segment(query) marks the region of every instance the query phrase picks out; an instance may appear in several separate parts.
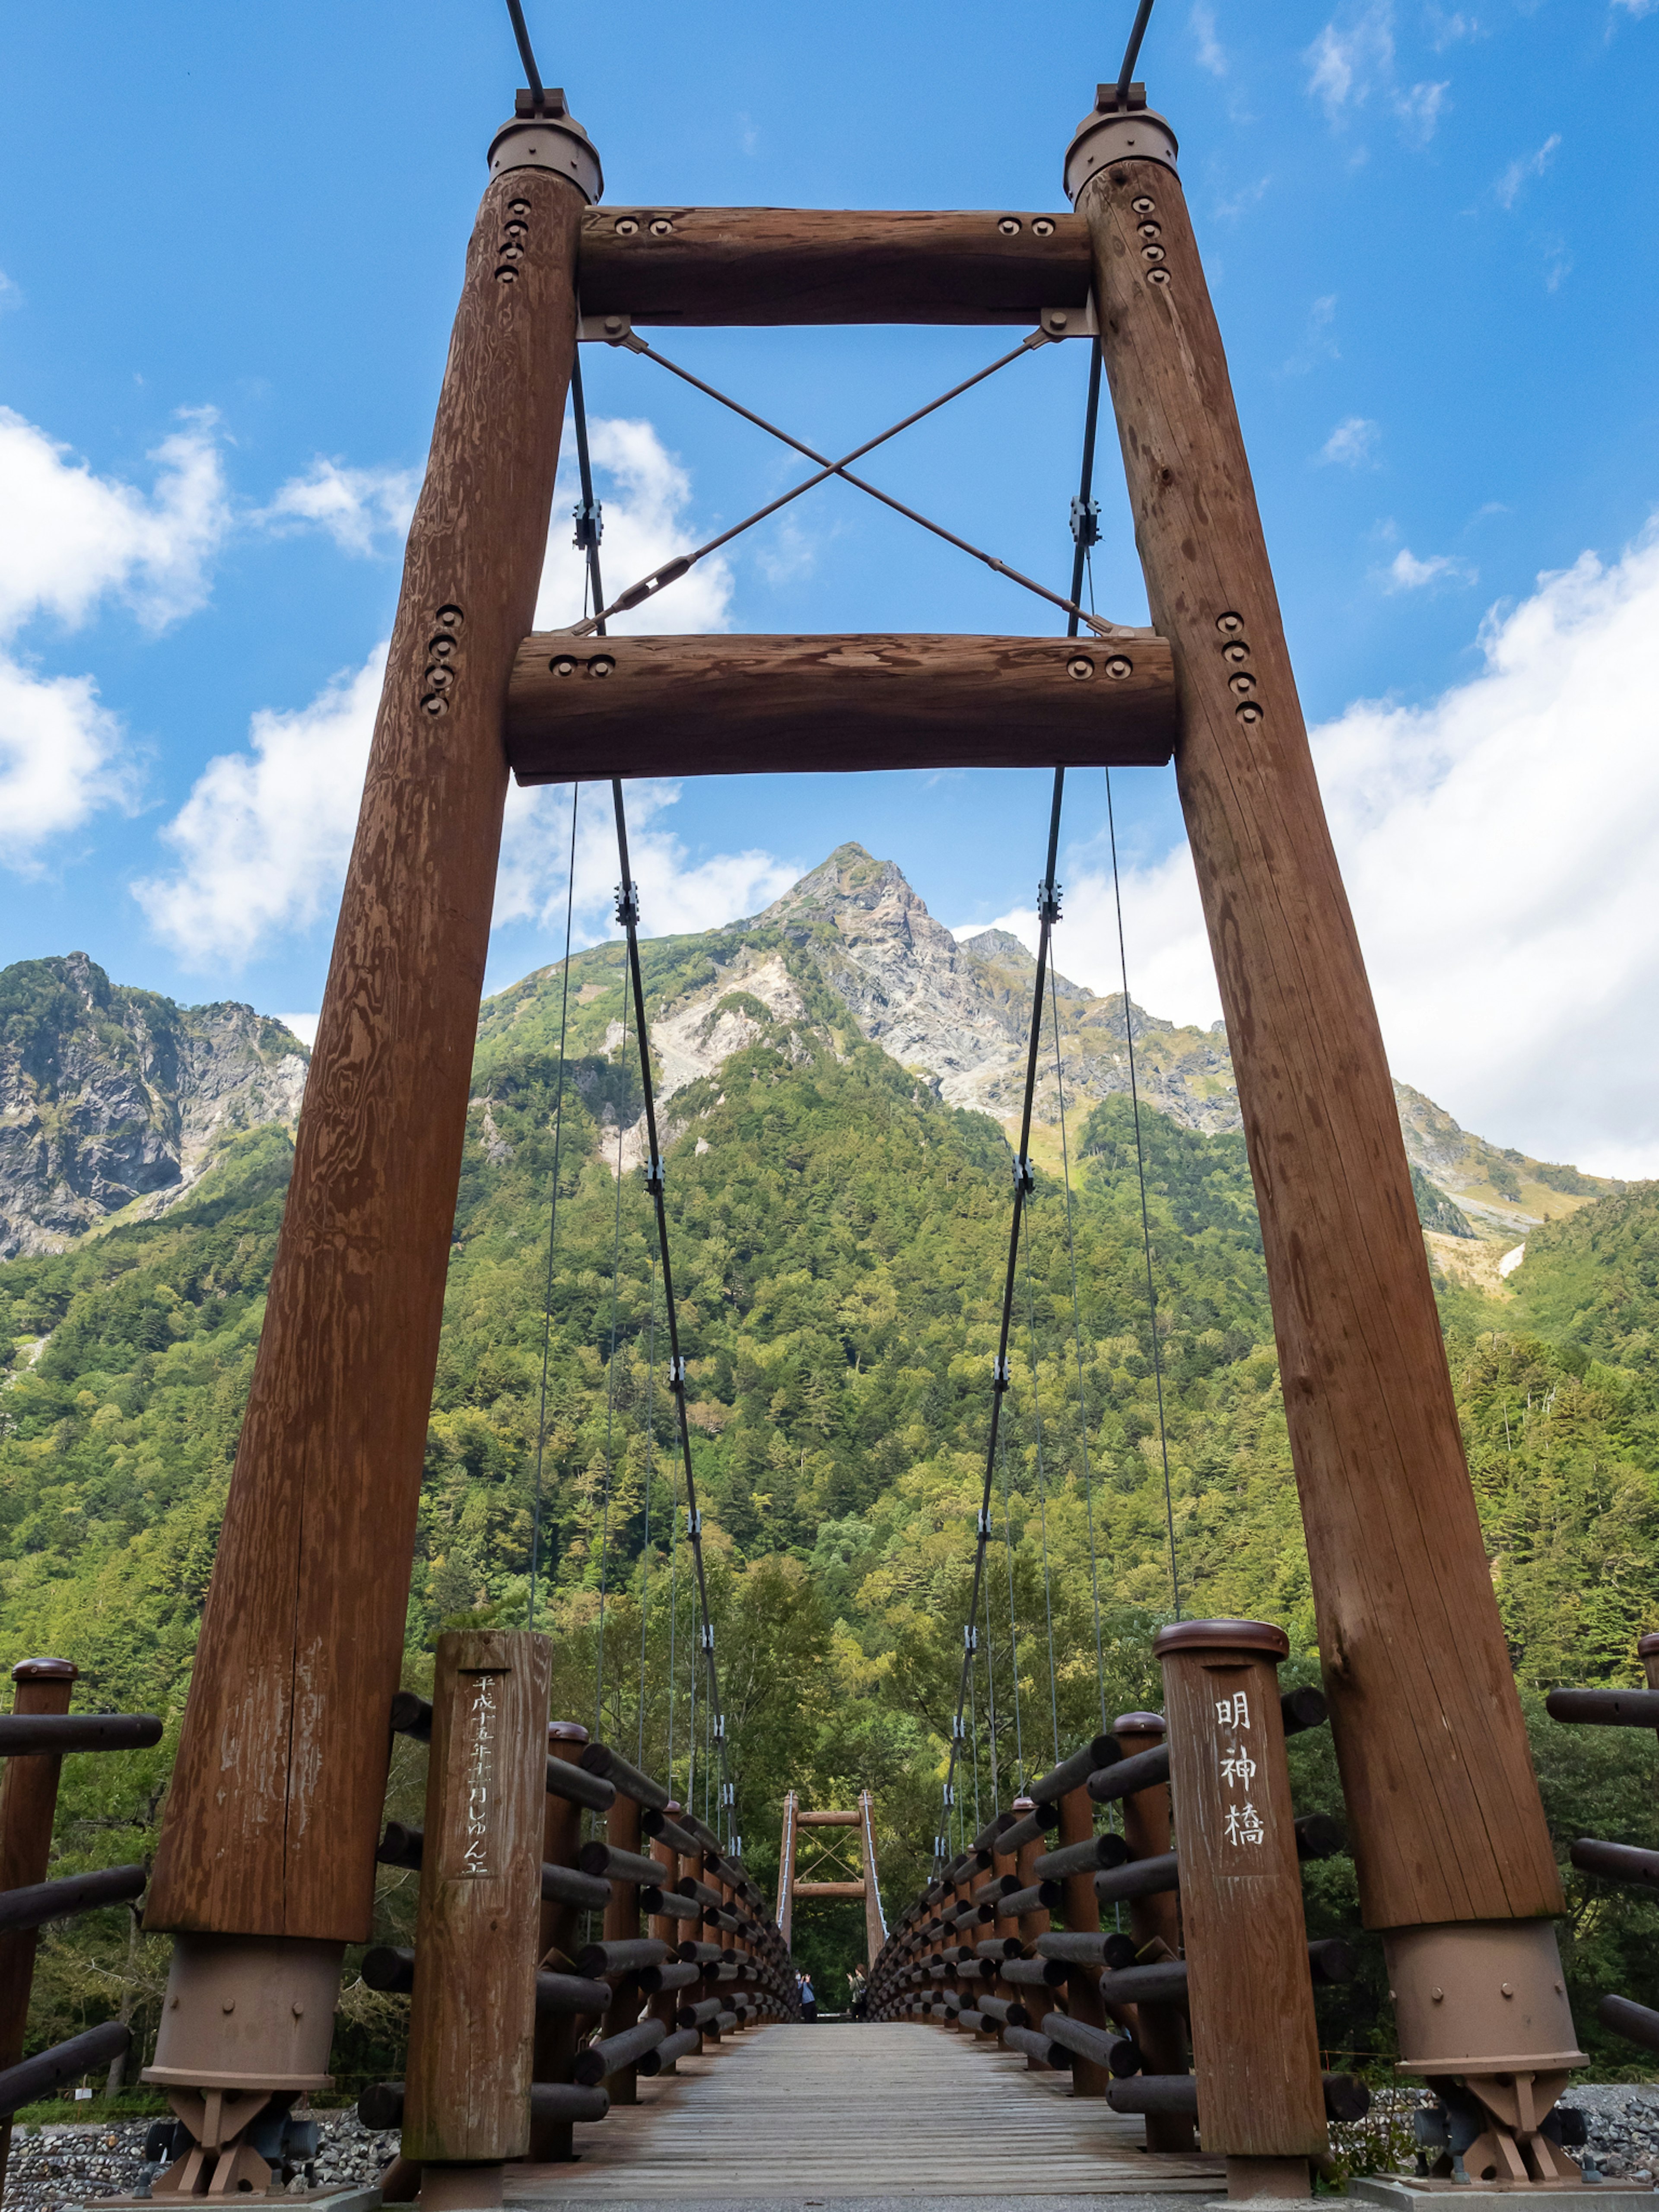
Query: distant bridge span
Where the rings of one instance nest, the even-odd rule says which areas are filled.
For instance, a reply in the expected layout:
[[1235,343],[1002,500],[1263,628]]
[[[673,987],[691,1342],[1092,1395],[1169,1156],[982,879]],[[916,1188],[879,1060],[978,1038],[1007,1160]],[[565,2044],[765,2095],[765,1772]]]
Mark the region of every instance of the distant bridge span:
[[[866,1934],[866,1965],[872,1968],[889,1935],[879,1897],[871,1794],[861,1791],[856,1809],[803,1810],[796,1792],[791,1791],[785,1799],[780,1867],[776,1923],[786,1948],[791,1945],[793,1901],[796,1898],[857,1899],[864,1902]],[[831,1879],[801,1878],[799,1869],[803,1831],[856,1830],[862,1871],[854,1875],[847,1864],[846,1846],[815,1833],[806,1838],[806,1848],[817,1850],[808,1864],[809,1877],[829,1862],[841,1870]]]

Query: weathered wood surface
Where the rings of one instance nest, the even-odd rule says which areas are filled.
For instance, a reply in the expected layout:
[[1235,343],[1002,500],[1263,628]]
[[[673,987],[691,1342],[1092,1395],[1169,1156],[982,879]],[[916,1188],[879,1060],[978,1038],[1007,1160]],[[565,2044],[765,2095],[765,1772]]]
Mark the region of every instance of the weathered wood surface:
[[799,1898],[864,1899],[866,1889],[862,1880],[808,1881],[797,1881],[793,1885],[793,1894]]
[[[39,1884],[47,1873],[62,1764],[60,1756],[33,1753],[7,1758],[0,1786],[0,1891]],[[0,2068],[11,2067],[21,2059],[25,2041],[39,1930],[32,1928],[0,1931]],[[12,1711],[20,1715],[66,1715],[79,1670],[69,1661],[44,1658],[20,1662],[11,1671],[15,1685]],[[13,2124],[9,2116],[0,2120],[0,2186],[3,2185]]]
[[573,640],[556,632],[526,636],[515,659],[507,714],[508,759],[521,785],[605,777],[949,768],[1164,764],[1170,757],[1177,724],[1170,655],[1164,641],[1142,632],[1115,640],[963,635],[662,635]]
[[1078,2196],[1216,2193],[1222,2166],[1216,2158],[1165,2158],[1141,2151],[1139,2121],[1119,2118],[1100,2101],[1073,2100],[1065,2075],[1026,2072],[1024,2057],[916,2024],[830,2027],[777,2023],[744,2038],[721,2054],[681,2059],[678,2075],[641,2083],[640,2106],[575,2132],[581,2159],[574,2167],[513,2167],[506,2179],[508,2204],[761,2198],[798,2203],[805,2198]]
[[388,1759],[388,1713],[402,1659],[407,1589],[507,781],[500,726],[509,666],[534,612],[574,338],[575,187],[550,173],[517,169],[489,185],[473,232],[423,488],[412,523],[383,691],[297,1139],[295,1166],[147,1911],[148,1926],[363,1942],[371,1933],[374,1853]]
[[[1086,2026],[1104,2031],[1110,2024],[1098,1991],[1098,1972],[1084,1968],[1073,1972],[1066,1988],[1066,2008],[1073,2017]],[[1061,1847],[1089,1839],[1094,1833],[1096,1807],[1084,1785],[1067,1791],[1058,1800],[1060,1817],[1057,1844]],[[1066,1929],[1087,1932],[1099,1929],[1099,1911],[1094,1892],[1092,1870],[1066,1877],[1063,1885]],[[1104,2098],[1109,2078],[1105,2069],[1087,2057],[1078,2057],[1072,2069],[1074,2095]]]
[[1087,228],[1076,215],[1013,210],[923,211],[752,208],[606,207],[588,210],[582,222],[579,281],[585,318],[625,314],[637,323],[711,326],[874,323],[1035,325],[1041,308],[1084,306],[1091,283]]
[[[1184,2074],[1188,2069],[1185,2030],[1181,2009],[1168,2004],[1144,2002],[1137,2006],[1136,2042],[1143,2055],[1143,2070],[1149,2075]],[[1119,1800],[1125,1839],[1135,1860],[1160,1857],[1169,1851],[1170,1837],[1170,1788],[1164,1781]],[[1129,1933],[1138,1948],[1161,1942],[1174,1957],[1182,1948],[1179,1899],[1175,1893],[1163,1893],[1132,1899],[1128,1906]],[[1162,1747],[1165,1739],[1162,1717],[1139,1711],[1118,1717],[1112,1729],[1127,1758]],[[1148,2149],[1189,2153],[1194,2143],[1194,2122],[1181,2115],[1148,2114],[1146,2122]]]
[[1162,1664],[1172,1769],[1170,1787],[1178,1850],[1194,2071],[1202,2087],[1205,2150],[1233,2157],[1280,2159],[1322,2155],[1328,2144],[1291,1790],[1278,1696],[1277,1659],[1285,1644],[1278,1630],[1267,1630],[1279,1651],[1245,1633],[1263,1624],[1188,1622],[1161,1632],[1153,1648]]
[[1175,764],[1218,974],[1261,1218],[1290,1436],[1306,1533],[1321,1649],[1366,1923],[1376,1927],[1559,1913],[1563,1903],[1475,1510],[1380,1030],[1319,793],[1218,331],[1179,180],[1163,165],[1132,159],[1097,172],[1079,197],[1092,235],[1095,297],[1154,625],[1172,646],[1182,727]]
[[[534,2035],[532,2077],[538,2083],[568,2083],[580,2025],[574,2014],[538,2015]],[[574,1867],[581,1840],[582,1807],[550,1790],[545,1793],[542,1850],[544,1863]],[[581,1912],[575,1905],[544,1899],[541,1905],[537,1941],[538,1960],[550,1971],[563,1971],[561,1962],[573,1956],[579,1940]],[[542,2162],[568,2159],[572,2154],[571,2123],[532,2112],[529,2156]],[[588,1731],[580,1724],[566,1721],[549,1723],[548,1754],[574,1766],[588,1740]]]
[[524,2156],[528,2148],[536,2021],[535,1982],[544,1814],[550,1642],[545,1636],[495,1631],[447,1632],[438,1641],[404,2118],[402,2155],[414,2161],[495,2161]]
[[[613,1877],[611,1897],[603,1917],[603,1940],[609,1943],[636,1940],[641,1933],[638,1884]],[[619,1795],[606,1814],[606,1841],[619,1850],[638,1854],[641,1839],[641,1805],[636,1800]],[[617,2034],[635,2025],[641,1995],[637,1976],[629,1972],[609,1976],[614,1994],[606,2024],[606,2033]],[[629,2065],[608,2077],[605,2083],[613,2107],[631,2105],[637,2100],[638,2068]]]

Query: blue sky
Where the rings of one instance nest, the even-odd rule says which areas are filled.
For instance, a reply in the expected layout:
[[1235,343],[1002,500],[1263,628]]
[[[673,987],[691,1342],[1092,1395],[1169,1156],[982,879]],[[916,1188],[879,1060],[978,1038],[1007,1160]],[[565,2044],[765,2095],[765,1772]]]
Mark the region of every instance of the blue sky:
[[[1659,0],[1273,7],[1158,0],[1140,72],[1177,129],[1316,744],[1398,1073],[1497,1139],[1617,1173],[1659,1173],[1659,1118],[1647,1042],[1659,957],[1651,895],[1659,752],[1649,661],[1659,622],[1656,185]],[[8,121],[0,161],[0,960],[85,948],[120,981],[303,1013],[317,1006],[375,680],[489,134],[510,107],[518,64],[500,3],[150,10],[68,3],[8,20]],[[611,202],[1058,207],[1064,145],[1120,52],[1129,7],[777,9],[567,10],[530,1],[542,61],[600,146]],[[752,908],[845,837],[896,860],[944,921],[1022,925],[1041,857],[1042,777],[695,781],[637,793],[647,927],[702,926]],[[1043,630],[1043,607],[838,487],[826,487],[652,611],[664,627]],[[883,455],[876,479],[1047,581],[1063,583],[1086,362],[1073,344],[1042,349]],[[645,364],[586,349],[612,574],[748,511],[793,473],[782,451]],[[1003,349],[995,331],[687,331],[672,350],[811,441],[848,445]],[[1217,1012],[1170,775],[1140,770],[1117,781],[1135,996],[1182,1020]],[[558,953],[563,799],[550,792],[514,804],[490,976],[498,986]],[[1104,989],[1113,980],[1100,779],[1075,779],[1067,815],[1066,969]],[[1114,447],[1105,443],[1097,601],[1129,619],[1145,613]],[[577,883],[581,921],[599,935],[611,870],[595,803]],[[571,586],[562,485],[544,605],[556,615]]]

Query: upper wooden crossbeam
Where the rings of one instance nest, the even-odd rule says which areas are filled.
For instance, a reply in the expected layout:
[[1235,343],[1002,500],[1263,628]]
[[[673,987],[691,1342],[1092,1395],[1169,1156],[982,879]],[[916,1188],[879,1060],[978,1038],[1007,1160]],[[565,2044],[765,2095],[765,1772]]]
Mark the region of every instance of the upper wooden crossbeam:
[[1176,732],[1176,700],[1170,647],[1151,631],[1126,631],[1113,639],[954,635],[664,635],[573,639],[564,633],[533,634],[521,642],[510,682],[505,726],[507,758],[520,784],[637,776],[981,767],[1164,765],[1171,757]]
[[1091,278],[1088,227],[1077,215],[1015,210],[919,211],[599,206],[582,216],[578,277],[584,324],[590,331],[609,313],[638,323],[710,326],[861,324],[1034,325],[1045,308],[1081,309],[1089,297]]

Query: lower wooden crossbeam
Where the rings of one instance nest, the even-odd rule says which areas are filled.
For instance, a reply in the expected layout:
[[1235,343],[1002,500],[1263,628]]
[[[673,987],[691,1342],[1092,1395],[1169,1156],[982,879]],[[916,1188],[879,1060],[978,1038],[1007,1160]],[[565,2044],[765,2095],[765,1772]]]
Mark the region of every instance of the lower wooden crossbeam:
[[661,635],[573,639],[562,633],[532,634],[519,647],[505,718],[507,758],[521,785],[618,776],[993,767],[1164,765],[1171,757],[1177,726],[1170,648],[1151,631],[1127,631],[1109,640],[962,635]]

